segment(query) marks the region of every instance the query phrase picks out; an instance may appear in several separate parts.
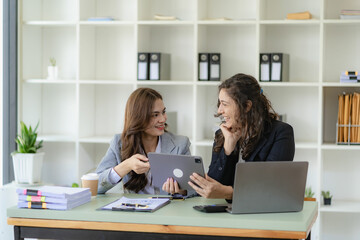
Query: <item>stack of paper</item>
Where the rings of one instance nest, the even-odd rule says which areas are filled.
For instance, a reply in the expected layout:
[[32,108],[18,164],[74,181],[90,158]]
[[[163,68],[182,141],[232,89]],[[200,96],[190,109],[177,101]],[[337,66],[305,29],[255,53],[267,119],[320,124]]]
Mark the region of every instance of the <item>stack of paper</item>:
[[343,83],[355,83],[360,82],[360,76],[357,71],[345,71],[347,72],[342,72],[340,76],[340,82]]
[[350,94],[342,94],[338,96],[339,103],[338,114],[338,126],[337,143],[354,144],[360,144],[360,93],[356,93]]
[[90,201],[91,199],[91,193],[89,188],[74,188],[70,187],[48,186],[44,186],[36,190],[28,189],[17,189],[18,199],[18,208],[31,208],[46,209],[67,210],[81,205]]
[[341,10],[340,19],[360,19],[360,10]]

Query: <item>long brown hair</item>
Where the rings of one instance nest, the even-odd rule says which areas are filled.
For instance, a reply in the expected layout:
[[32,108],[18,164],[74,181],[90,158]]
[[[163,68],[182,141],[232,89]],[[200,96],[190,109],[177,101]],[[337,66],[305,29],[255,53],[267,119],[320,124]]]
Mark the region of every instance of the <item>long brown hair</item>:
[[[271,120],[278,117],[271,105],[270,101],[266,97],[262,92],[262,90],[256,79],[249,75],[239,73],[226,80],[219,85],[218,89],[219,93],[223,88],[227,93],[235,102],[239,111],[237,114],[238,117],[237,122],[237,126],[241,131],[241,135],[235,151],[242,151],[242,158],[247,159],[255,148],[264,132],[265,124],[271,125]],[[218,152],[222,149],[224,142],[224,137],[221,131],[218,131],[215,137],[214,151]],[[252,106],[247,113],[247,104],[249,100],[252,102]],[[218,117],[219,113],[214,116]],[[218,108],[220,104],[218,100]]]
[[[147,128],[149,123],[151,119],[153,107],[156,100],[161,99],[162,101],[162,96],[156,91],[150,88],[137,88],[130,96],[126,104],[125,113],[125,118],[123,131],[121,137],[122,146],[120,150],[122,162],[135,154],[146,154],[144,148],[141,136],[143,131]],[[124,183],[124,188],[131,190],[137,193],[141,190],[144,189],[148,182],[145,174],[138,174],[131,170],[130,175],[130,179],[125,185]]]

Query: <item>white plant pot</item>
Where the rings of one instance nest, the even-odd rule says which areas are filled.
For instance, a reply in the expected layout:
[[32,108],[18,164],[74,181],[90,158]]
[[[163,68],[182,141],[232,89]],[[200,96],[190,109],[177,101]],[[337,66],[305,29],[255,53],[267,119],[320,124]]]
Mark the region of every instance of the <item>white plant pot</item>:
[[41,182],[41,175],[43,162],[44,152],[40,152],[42,153],[31,154],[17,153],[12,156],[13,160],[13,164],[15,176],[15,182],[18,183],[23,183],[32,184]]
[[48,79],[50,80],[54,80],[58,79],[58,67],[56,66],[48,66]]

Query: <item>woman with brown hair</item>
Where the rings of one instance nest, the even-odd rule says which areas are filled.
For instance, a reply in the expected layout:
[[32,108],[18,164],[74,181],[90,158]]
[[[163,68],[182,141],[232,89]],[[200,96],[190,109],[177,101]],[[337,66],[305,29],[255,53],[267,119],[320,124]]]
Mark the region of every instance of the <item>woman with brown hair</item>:
[[217,117],[221,117],[223,121],[215,135],[213,147],[212,159],[208,173],[204,178],[195,173],[189,178],[199,186],[197,186],[190,181],[189,183],[197,193],[206,198],[219,198],[232,199],[236,162],[243,161],[249,162],[254,161],[292,161],[295,153],[295,148],[293,128],[288,124],[277,120],[278,116],[273,109],[270,102],[263,93],[257,81],[254,77],[244,74],[236,74],[219,85],[218,108]]
[[[184,136],[175,135],[166,131],[166,122],[167,118],[166,111],[161,95],[155,90],[148,88],[139,88],[132,93],[129,98],[126,105],[124,126],[122,134],[116,134],[111,142],[108,150],[96,170],[99,175],[98,193],[104,193],[122,181],[125,192],[145,194],[159,194],[160,189],[155,189],[151,183],[151,177],[150,166],[146,153],[153,152],[173,154],[190,155],[190,142],[188,138]],[[177,186],[176,182],[169,180],[164,185],[163,189],[171,193],[178,192]]]

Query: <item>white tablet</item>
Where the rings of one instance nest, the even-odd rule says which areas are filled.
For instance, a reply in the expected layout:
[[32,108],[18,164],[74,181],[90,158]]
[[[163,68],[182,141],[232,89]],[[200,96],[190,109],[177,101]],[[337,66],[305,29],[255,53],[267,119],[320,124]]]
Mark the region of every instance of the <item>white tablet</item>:
[[148,158],[149,160],[152,178],[152,184],[155,188],[159,188],[161,190],[164,183],[168,178],[172,178],[178,182],[180,188],[188,191],[193,192],[194,192],[193,188],[187,183],[190,181],[190,175],[194,172],[204,177],[204,168],[202,159],[200,156],[180,155],[176,155],[160,153],[148,153]]

